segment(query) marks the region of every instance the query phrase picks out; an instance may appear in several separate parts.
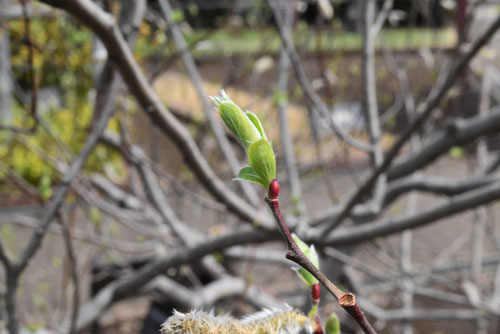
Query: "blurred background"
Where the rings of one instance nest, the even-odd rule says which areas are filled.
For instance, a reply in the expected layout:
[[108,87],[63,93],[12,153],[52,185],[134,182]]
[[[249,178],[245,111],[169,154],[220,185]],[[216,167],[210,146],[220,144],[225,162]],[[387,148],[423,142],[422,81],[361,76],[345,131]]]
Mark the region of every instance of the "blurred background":
[[[210,97],[223,89],[234,102],[259,116],[276,152],[283,213],[291,229],[320,252],[320,269],[345,291],[353,291],[370,321],[380,333],[496,333],[500,331],[500,228],[498,200],[500,196],[500,127],[499,44],[500,2],[493,0],[122,0],[0,0],[0,333],[155,333],[172,312],[202,309],[242,317],[266,308],[291,306],[307,314],[310,308],[309,292],[285,257],[285,246],[264,200],[265,191],[252,184],[234,180],[247,155],[223,124]],[[324,290],[319,311],[322,321],[333,311],[340,317],[342,333],[359,333],[359,328]]]

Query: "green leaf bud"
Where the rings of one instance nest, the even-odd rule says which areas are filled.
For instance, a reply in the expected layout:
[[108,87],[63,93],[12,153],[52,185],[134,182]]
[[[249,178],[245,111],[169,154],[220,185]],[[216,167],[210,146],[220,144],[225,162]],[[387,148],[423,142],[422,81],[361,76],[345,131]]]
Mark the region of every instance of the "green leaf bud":
[[[292,234],[293,239],[299,248],[315,267],[319,269],[319,258],[314,246],[314,245],[309,246],[305,243],[296,235]],[[310,272],[303,268],[299,268],[297,271],[298,276],[304,281],[307,286],[311,288],[315,284],[319,282]]]
[[269,142],[265,139],[261,139],[249,145],[248,152],[248,157],[250,164],[263,183],[262,184],[268,192],[271,181],[276,178],[276,160],[274,152]]
[[219,108],[219,112],[222,119],[231,132],[235,135],[237,139],[246,150],[248,150],[250,145],[251,144],[263,138],[260,132],[254,124],[254,121],[249,118],[226,94],[223,89],[220,96],[212,97],[213,101]]
[[337,316],[335,313],[331,313],[333,314],[330,314],[326,322],[325,327],[325,334],[340,334],[340,324]]

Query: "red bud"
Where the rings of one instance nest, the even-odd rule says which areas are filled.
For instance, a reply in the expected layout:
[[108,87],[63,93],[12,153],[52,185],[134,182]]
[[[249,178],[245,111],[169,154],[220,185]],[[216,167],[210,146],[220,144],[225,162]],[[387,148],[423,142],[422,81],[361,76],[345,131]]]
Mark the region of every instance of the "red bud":
[[276,179],[273,179],[270,184],[269,189],[269,195],[268,193],[269,199],[273,200],[278,198],[280,190],[280,188],[279,184]]
[[321,326],[320,320],[318,316],[315,317],[316,324],[316,328],[313,334],[324,334],[323,330]]
[[315,302],[319,301],[320,297],[320,287],[318,283],[314,283],[311,288],[312,292],[312,298],[314,302]]

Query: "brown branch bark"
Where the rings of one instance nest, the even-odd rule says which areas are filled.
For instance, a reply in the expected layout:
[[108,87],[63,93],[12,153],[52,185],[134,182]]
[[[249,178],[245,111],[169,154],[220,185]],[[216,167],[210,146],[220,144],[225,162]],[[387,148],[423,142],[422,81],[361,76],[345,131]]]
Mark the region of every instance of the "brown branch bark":
[[193,171],[200,181],[212,195],[222,202],[233,212],[246,221],[257,222],[264,227],[272,227],[272,222],[269,216],[261,214],[225,185],[223,181],[218,178],[202,154],[189,132],[172,114],[161,102],[139,67],[126,43],[113,18],[89,0],[75,0],[71,1],[57,0],[40,0],[43,2],[55,7],[63,9],[76,18],[95,33],[101,40],[108,50],[109,58],[120,73],[131,94],[135,97],[143,109],[153,122],[159,126],[162,131],[174,141],[182,154],[186,163]]
[[360,326],[364,333],[371,334],[377,334],[371,325],[357,304],[355,295],[351,293],[345,293],[341,290],[322,273],[304,254],[296,244],[283,218],[280,210],[278,197],[279,193],[279,185],[277,181],[273,180],[270,187],[270,195],[265,200],[272,212],[287,246],[286,258],[296,263],[308,271],[322,283],[327,289],[338,301],[340,305]]

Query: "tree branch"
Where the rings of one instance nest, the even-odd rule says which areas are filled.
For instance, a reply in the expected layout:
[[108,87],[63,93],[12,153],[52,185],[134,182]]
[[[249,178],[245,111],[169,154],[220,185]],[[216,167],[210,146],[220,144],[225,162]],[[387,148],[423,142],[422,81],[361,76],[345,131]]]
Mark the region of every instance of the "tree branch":
[[360,202],[365,194],[369,192],[380,175],[390,166],[392,162],[406,142],[410,139],[413,133],[420,128],[438,105],[441,100],[464,70],[469,62],[490,39],[500,27],[500,17],[498,17],[478,39],[474,43],[467,53],[462,56],[451,70],[444,82],[438,89],[433,90],[429,96],[417,109],[417,117],[402,134],[386,155],[382,164],[376,168],[344,205],[341,213],[317,234],[325,236],[346,218],[349,217],[351,212],[356,204]]
[[[278,115],[281,141],[284,154],[286,170],[290,185],[291,198],[294,205],[295,212],[300,215],[306,213],[306,208],[304,202],[300,178],[298,171],[294,150],[293,140],[290,131],[286,108],[288,97],[288,82],[289,78],[290,62],[284,46],[282,45],[280,50],[278,70],[277,88],[281,96],[278,101]],[[290,31],[293,19],[293,6],[286,1],[282,1],[284,16],[284,29]]]
[[273,180],[270,186],[269,197],[266,197],[265,200],[272,212],[287,246],[286,258],[294,262],[311,273],[316,279],[324,285],[327,289],[338,301],[340,305],[358,324],[365,333],[370,334],[377,334],[357,304],[355,295],[351,293],[345,293],[341,290],[324,275],[309,259],[300,249],[295,242],[281,214],[278,197],[279,193],[279,185],[277,181]]
[[289,33],[284,27],[284,21],[277,4],[277,0],[268,0],[268,3],[272,10],[280,35],[283,45],[287,52],[297,78],[308,100],[328,123],[334,132],[344,141],[348,144],[360,150],[368,152],[371,150],[370,146],[363,142],[351,136],[338,125],[333,120],[327,107],[318,95],[314,91],[310,84],[298,55],[293,45],[293,43]]
[[[224,249],[235,245],[239,245],[276,240],[280,235],[276,232],[274,233],[267,231],[256,230],[251,228],[245,228],[217,237],[209,239],[195,245],[185,247],[173,253],[169,256],[159,258],[153,261],[133,274],[122,278],[109,285],[93,298],[81,307],[76,326],[77,331],[85,329],[96,319],[114,302],[127,298],[131,291],[135,291],[149,282],[158,275],[164,272],[169,268],[198,260],[204,256]],[[69,320],[64,320],[58,328],[62,331],[66,332],[69,324]]]
[[395,161],[394,165],[388,170],[388,178],[392,180],[409,174],[427,165],[432,162],[441,155],[449,151],[450,147],[466,144],[479,137],[497,133],[500,129],[500,107],[495,107],[491,110],[489,115],[480,115],[464,120],[457,120],[451,123],[447,124],[443,130],[437,133],[422,146],[421,150]]
[[399,217],[371,224],[346,228],[326,237],[324,240],[318,243],[333,246],[359,243],[368,240],[400,232],[406,229],[411,229],[416,228],[445,217],[450,216],[487,203],[491,202],[500,198],[500,181],[496,183],[453,197],[447,203],[435,206],[429,209],[422,211],[416,215]]
[[[190,51],[179,27],[173,17],[173,12],[169,0],[158,0],[162,13],[165,18],[176,45],[180,53],[183,62],[194,86],[198,96],[201,102],[203,111],[208,122],[215,136],[217,142],[234,175],[238,175],[241,166],[227,138],[224,130],[219,121],[217,120],[213,111],[214,108],[208,99],[208,95],[203,86],[202,80]],[[244,193],[253,205],[258,204],[258,198],[254,188],[248,183],[242,182],[237,183],[242,189]]]
[[219,179],[211,168],[192,138],[189,132],[172,114],[161,102],[139,67],[116,25],[113,17],[107,14],[94,3],[89,0],[76,0],[72,1],[56,0],[40,0],[45,3],[65,10],[76,18],[93,31],[101,40],[108,50],[109,58],[120,73],[130,92],[137,100],[151,120],[160,127],[162,131],[176,143],[186,162],[201,182],[209,191],[213,195],[222,202],[232,211],[245,220],[255,222],[267,227],[272,226],[272,220],[268,217],[258,213],[253,207],[249,205],[225,185],[223,181]]

